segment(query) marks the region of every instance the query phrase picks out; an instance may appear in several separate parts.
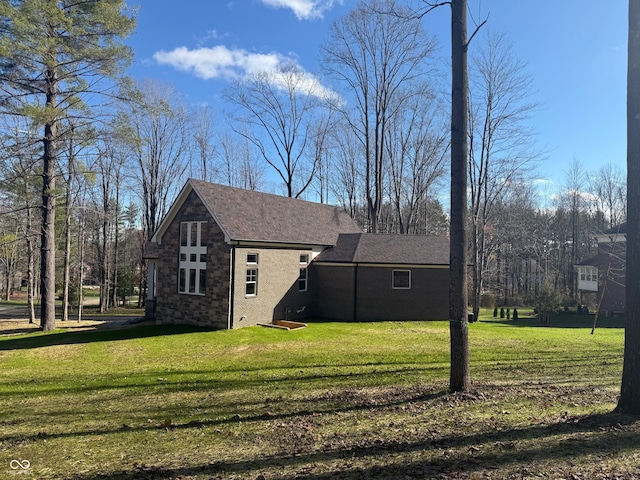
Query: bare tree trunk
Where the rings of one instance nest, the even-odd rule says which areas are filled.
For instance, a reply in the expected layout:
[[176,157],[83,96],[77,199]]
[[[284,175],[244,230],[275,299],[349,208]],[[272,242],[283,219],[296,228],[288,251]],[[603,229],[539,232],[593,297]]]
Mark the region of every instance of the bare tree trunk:
[[118,259],[119,237],[119,220],[120,222],[119,214],[120,210],[119,199],[120,182],[119,175],[116,171],[115,209],[114,216],[115,214],[114,225],[115,230],[114,233],[113,258],[113,265],[111,279],[112,277],[111,298],[111,304],[114,308],[117,304],[117,294],[118,272]]
[[467,177],[466,173],[467,159],[468,115],[467,24],[466,20],[467,0],[451,0],[452,16],[452,104],[451,127],[451,216],[450,239],[450,281],[449,304],[451,362],[450,373],[450,390],[454,392],[465,391],[470,388],[469,347],[468,340],[467,295],[467,237],[466,233],[467,221]]
[[636,415],[640,414],[640,332],[640,265],[640,2],[629,0],[629,17],[627,93],[627,227],[626,280],[626,316],[624,360],[620,395],[616,409],[617,412]]
[[27,252],[27,298],[29,318],[29,324],[35,324],[35,310],[34,301],[35,279],[34,251],[33,240],[31,236],[32,224],[32,211],[29,205],[27,205],[26,213],[27,215],[26,236]]
[[101,250],[100,267],[100,306],[99,310],[102,314],[108,310],[109,302],[109,287],[110,283],[109,274],[108,251],[108,245],[109,229],[110,223],[108,219],[109,210],[108,207],[108,200],[106,200],[104,206],[104,210],[102,213],[104,217],[102,225],[102,236],[100,250]]
[[[83,294],[84,272],[84,260],[85,238],[84,230],[85,226],[85,212],[83,207],[81,210],[81,220],[79,223],[79,262],[78,295],[78,323],[80,323],[82,319],[83,311]],[[84,205],[84,199],[83,202]]]
[[43,164],[42,211],[41,250],[41,327],[45,332],[56,329],[55,307],[55,202],[56,164],[55,149],[56,123],[45,125]]
[[[70,182],[72,177],[70,173],[69,177],[69,181],[66,186],[65,205],[65,246],[63,272],[63,290],[62,313],[62,321],[67,321],[68,319],[69,296],[70,274],[71,235],[71,186]],[[69,159],[70,163],[73,160]]]

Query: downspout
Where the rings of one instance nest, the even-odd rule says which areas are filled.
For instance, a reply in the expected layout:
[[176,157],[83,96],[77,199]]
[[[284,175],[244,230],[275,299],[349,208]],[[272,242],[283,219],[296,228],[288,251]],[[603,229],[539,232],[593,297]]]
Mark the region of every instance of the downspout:
[[235,276],[236,254],[236,247],[234,244],[231,248],[230,263],[230,276],[229,297],[228,320],[228,324],[227,329],[233,329],[234,298],[235,286]]
[[358,317],[357,316],[357,300],[358,294],[357,296],[358,290],[358,268],[359,266],[356,262],[354,272],[353,296],[353,319],[352,321],[356,322]]

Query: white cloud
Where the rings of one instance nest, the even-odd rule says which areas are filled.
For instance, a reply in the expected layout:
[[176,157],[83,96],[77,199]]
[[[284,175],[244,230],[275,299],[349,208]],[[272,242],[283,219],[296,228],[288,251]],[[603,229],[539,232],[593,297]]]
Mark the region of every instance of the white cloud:
[[200,78],[206,80],[220,78],[231,80],[264,71],[272,71],[277,70],[278,66],[289,60],[277,53],[267,54],[251,53],[241,49],[230,49],[225,46],[218,46],[210,48],[200,48],[191,50],[185,47],[178,47],[171,51],[159,51],[152,56],[159,64],[171,66],[179,70],[191,73]]
[[341,0],[261,0],[264,5],[276,8],[287,8],[291,9],[299,20],[307,20],[317,18],[322,18],[324,12],[332,8],[335,3],[342,3]]
[[264,54],[252,53],[242,49],[230,49],[225,46],[216,46],[211,48],[205,48],[189,49],[185,47],[178,47],[173,50],[156,52],[153,57],[160,65],[168,65],[178,70],[190,73],[201,79],[207,80],[220,78],[229,81],[240,80],[248,77],[260,75],[267,79],[278,88],[285,88],[285,72],[293,68],[301,74],[301,80],[298,84],[298,88],[320,98],[337,100],[338,94],[323,86],[318,78],[301,67],[292,58],[276,53]]

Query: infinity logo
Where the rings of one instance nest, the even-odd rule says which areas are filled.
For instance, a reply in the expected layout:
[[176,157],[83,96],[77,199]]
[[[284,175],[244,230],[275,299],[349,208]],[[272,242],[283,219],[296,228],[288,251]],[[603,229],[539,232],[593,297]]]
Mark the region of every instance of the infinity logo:
[[10,465],[11,469],[16,470],[21,468],[24,470],[26,470],[30,468],[30,462],[27,460],[21,460],[23,461],[17,460],[11,460]]

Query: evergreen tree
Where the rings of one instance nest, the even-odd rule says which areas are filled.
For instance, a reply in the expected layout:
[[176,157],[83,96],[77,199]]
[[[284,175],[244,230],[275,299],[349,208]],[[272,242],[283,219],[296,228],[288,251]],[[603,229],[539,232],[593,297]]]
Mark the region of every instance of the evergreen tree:
[[98,95],[108,94],[110,90],[104,83],[109,79],[117,79],[132,57],[132,50],[116,41],[131,32],[135,25],[135,19],[122,0],[0,0],[0,113],[29,118],[32,131],[41,131],[42,159],[41,291],[41,327],[45,330],[55,329],[55,216],[57,163],[60,143],[68,133],[62,124],[82,124],[95,121],[96,117],[91,112],[90,99]]

